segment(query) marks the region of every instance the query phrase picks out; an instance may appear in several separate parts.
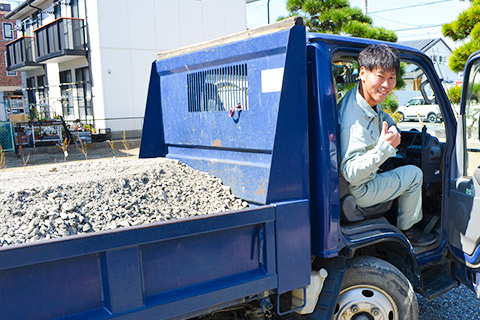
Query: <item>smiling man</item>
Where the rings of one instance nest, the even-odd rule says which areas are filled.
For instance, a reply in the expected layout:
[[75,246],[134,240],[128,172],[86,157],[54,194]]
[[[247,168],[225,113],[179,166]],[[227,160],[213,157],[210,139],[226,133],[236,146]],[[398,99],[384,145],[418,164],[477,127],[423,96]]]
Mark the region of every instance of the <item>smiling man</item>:
[[392,118],[379,108],[381,104],[396,86],[396,78],[400,69],[400,62],[397,51],[386,45],[374,45],[366,48],[359,54],[359,74],[360,80],[356,87],[349,91],[341,101],[339,108],[341,143],[341,173],[349,185],[349,191],[356,200],[358,207],[368,207],[398,198],[398,206],[397,227],[404,232],[414,246],[425,246],[431,244],[435,241],[435,235],[424,233],[413,225],[422,220],[422,189],[423,173],[418,167],[411,165],[402,166],[389,171],[379,173],[379,168],[388,158],[396,155],[396,147],[400,144],[401,136]]

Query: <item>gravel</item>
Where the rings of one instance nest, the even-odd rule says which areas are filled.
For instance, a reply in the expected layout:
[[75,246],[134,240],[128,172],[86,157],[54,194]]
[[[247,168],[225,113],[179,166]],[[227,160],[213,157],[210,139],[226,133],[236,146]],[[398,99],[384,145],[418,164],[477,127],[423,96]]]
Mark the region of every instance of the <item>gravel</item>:
[[468,320],[480,319],[480,302],[472,291],[463,285],[451,290],[445,294],[429,302],[423,297],[417,294],[419,305],[419,320],[459,320],[461,319]]
[[0,246],[4,246],[73,235],[152,223],[240,209],[248,206],[247,202],[235,197],[228,186],[222,185],[221,180],[201,171],[195,170],[175,160],[162,158],[150,159],[124,158],[64,163],[35,167],[30,169],[0,172]]

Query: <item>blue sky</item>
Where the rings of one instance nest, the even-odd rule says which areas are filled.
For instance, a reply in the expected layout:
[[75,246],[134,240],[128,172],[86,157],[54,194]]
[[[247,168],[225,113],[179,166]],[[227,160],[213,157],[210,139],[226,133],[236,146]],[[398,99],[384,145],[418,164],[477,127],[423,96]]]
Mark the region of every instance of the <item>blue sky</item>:
[[[368,14],[373,20],[373,25],[383,27],[395,31],[400,41],[419,39],[425,39],[442,37],[441,32],[441,26],[442,24],[456,20],[458,14],[468,8],[470,4],[470,1],[448,0],[367,0],[368,10]],[[250,28],[258,27],[267,23],[267,0],[261,0],[247,4],[247,27]],[[288,14],[285,7],[286,0],[270,0],[270,21],[273,22],[280,16]],[[363,0],[350,0],[351,6],[361,8],[363,4]],[[458,45],[446,38],[447,43],[453,48]]]

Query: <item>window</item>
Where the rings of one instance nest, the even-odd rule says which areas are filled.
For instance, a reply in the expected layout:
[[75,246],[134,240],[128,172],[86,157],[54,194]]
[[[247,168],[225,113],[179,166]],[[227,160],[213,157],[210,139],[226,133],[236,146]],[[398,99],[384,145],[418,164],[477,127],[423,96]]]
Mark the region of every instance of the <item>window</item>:
[[26,79],[26,88],[27,100],[29,112],[29,118],[32,119],[37,119],[36,99],[35,94],[35,77],[31,77]]
[[87,116],[93,116],[93,111],[91,99],[91,90],[90,77],[88,67],[80,68],[75,70],[75,78],[76,76],[75,85],[77,92],[77,97],[78,105],[79,109],[80,119],[86,119]]
[[473,176],[475,170],[478,166],[480,157],[480,137],[479,133],[480,105],[480,66],[478,63],[473,67],[472,67],[468,81],[468,93],[466,97],[464,124],[465,130],[465,141],[467,152],[464,173],[465,176]]
[[6,39],[12,39],[14,38],[13,25],[12,23],[3,23],[3,38]]
[[[13,71],[9,71],[7,70],[6,72],[7,76],[16,76],[17,74],[17,72]],[[7,52],[5,52],[5,66],[8,66],[7,59]]]
[[60,18],[61,16],[61,4],[59,3],[55,3],[57,4],[54,4],[53,10],[55,18],[56,19]]
[[60,72],[60,82],[61,98],[63,114],[65,116],[74,115],[73,97],[72,90],[72,79],[71,72],[72,71],[69,70]]
[[[397,78],[397,86],[382,106],[393,118],[402,131],[422,131],[423,126],[427,127],[428,133],[435,136],[441,141],[446,141],[445,130],[441,111],[439,106],[435,100],[435,94],[430,85],[427,77],[420,65],[406,61],[401,61],[401,67],[403,75]],[[358,80],[358,64],[355,57],[348,58],[347,54],[339,57],[338,61],[334,60],[332,68],[337,91],[337,102],[344,96],[346,92],[354,87]]]
[[44,75],[40,75],[42,76],[37,76],[37,89],[36,91],[39,103],[43,105],[48,105],[48,93],[46,85],[46,76]]
[[79,18],[79,7],[78,0],[72,0],[70,1],[71,11],[71,16],[75,18]]

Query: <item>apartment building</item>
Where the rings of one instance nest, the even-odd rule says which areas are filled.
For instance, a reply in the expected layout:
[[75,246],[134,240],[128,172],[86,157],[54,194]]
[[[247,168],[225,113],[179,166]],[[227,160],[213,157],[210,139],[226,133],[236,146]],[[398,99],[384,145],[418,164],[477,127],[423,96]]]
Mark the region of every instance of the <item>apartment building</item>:
[[28,107],[30,119],[51,119],[60,115],[67,121],[78,120],[99,129],[108,128],[115,132],[140,130],[142,126],[151,65],[159,52],[209,40],[244,30],[246,26],[246,0],[72,0],[27,0],[6,14],[5,18],[16,20],[17,37],[7,44],[6,64],[8,72],[22,72],[22,86],[25,103]]
[[[16,103],[19,95],[21,95],[21,77],[19,72],[7,70],[5,63],[0,63],[0,98],[0,121],[7,121],[15,116],[14,112],[19,114],[23,109],[22,99],[19,101],[20,105]],[[4,19],[4,15],[8,13],[11,7],[9,3],[0,2],[0,21],[1,25],[0,50],[5,60],[6,44],[16,38],[16,33],[14,29],[16,22],[15,20]],[[12,103],[16,108],[12,109]]]

